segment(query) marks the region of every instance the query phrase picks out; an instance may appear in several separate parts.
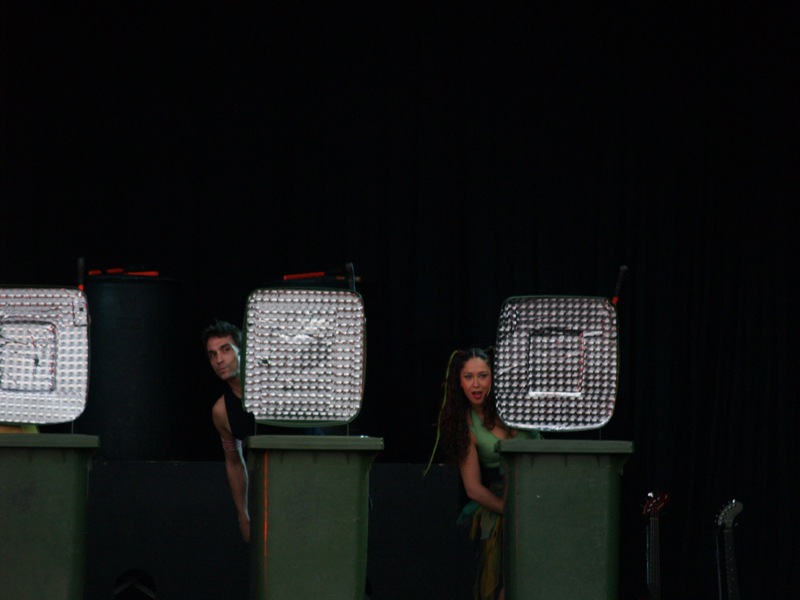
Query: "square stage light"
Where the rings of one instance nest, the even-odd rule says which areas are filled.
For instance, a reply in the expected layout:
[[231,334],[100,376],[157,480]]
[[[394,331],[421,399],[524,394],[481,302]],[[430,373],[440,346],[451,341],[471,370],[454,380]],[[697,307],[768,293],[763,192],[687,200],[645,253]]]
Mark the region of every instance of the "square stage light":
[[243,400],[246,410],[252,412],[259,423],[289,426],[324,426],[348,423],[356,417],[361,407],[365,374],[365,318],[362,297],[355,292],[347,290],[270,288],[256,290],[250,294],[247,302],[244,327],[243,376]]
[[615,306],[605,298],[591,297],[545,297],[528,296],[508,298],[501,309],[496,344],[494,383],[498,414],[505,424],[514,428],[547,431],[574,431],[600,428],[611,419],[616,398],[618,375],[618,338]]
[[53,424],[73,421],[83,412],[87,395],[89,350],[88,333],[89,318],[86,298],[82,290],[44,287],[26,288],[0,287],[0,422],[20,424]]

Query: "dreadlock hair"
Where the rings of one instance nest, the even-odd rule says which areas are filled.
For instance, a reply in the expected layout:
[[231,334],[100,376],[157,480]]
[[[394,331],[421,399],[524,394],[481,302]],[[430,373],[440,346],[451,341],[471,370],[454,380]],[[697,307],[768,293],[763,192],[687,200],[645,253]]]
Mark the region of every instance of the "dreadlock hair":
[[[443,385],[444,389],[444,397],[439,416],[438,426],[446,462],[459,467],[466,457],[469,444],[469,428],[466,419],[470,404],[461,386],[461,372],[466,362],[473,358],[478,358],[486,362],[493,374],[494,347],[484,349],[476,348],[455,351],[451,356]],[[490,430],[497,426],[503,426],[497,415],[494,396],[493,385],[484,403],[483,425]]]

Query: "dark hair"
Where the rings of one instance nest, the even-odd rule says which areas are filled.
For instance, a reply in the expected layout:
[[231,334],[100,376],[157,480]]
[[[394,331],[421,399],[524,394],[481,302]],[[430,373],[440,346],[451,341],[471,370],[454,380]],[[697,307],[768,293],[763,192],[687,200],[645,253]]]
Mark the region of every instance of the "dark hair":
[[209,339],[213,337],[223,337],[230,336],[237,347],[241,349],[242,337],[241,331],[237,326],[225,321],[216,320],[214,324],[210,325],[203,330],[202,337],[203,344],[206,345]]
[[[462,389],[460,379],[462,370],[466,362],[473,358],[479,358],[485,361],[493,374],[494,354],[494,347],[484,349],[476,348],[455,351],[451,356],[444,382],[444,397],[438,421],[442,445],[447,462],[457,466],[462,463],[466,456],[469,444],[469,428],[466,419],[470,404]],[[484,403],[483,425],[490,430],[498,425],[502,426],[496,411],[493,385]]]

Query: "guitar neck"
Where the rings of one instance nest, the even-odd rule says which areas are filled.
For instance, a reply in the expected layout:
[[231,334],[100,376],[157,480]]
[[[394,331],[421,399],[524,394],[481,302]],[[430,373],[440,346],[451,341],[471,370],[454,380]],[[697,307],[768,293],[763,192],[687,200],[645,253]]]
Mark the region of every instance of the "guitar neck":
[[648,535],[647,572],[647,581],[649,600],[660,600],[660,551],[659,528],[659,519],[658,515],[651,515],[649,519]]
[[723,543],[724,565],[725,600],[740,600],[740,596],[735,557],[734,536],[732,528],[725,528],[722,533]]

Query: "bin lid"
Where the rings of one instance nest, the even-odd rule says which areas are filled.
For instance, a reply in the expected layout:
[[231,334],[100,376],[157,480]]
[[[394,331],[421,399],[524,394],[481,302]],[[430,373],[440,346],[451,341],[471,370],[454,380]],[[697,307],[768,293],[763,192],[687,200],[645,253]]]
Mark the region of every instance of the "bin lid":
[[243,402],[245,410],[252,413],[258,423],[278,426],[323,427],[350,423],[356,418],[361,408],[365,378],[366,344],[366,320],[362,296],[353,291],[337,289],[263,288],[255,290],[249,295],[245,313],[241,359]]
[[502,308],[498,324],[493,379],[498,417],[510,428],[544,431],[574,431],[598,429],[607,424],[614,412],[619,369],[616,309],[606,298],[578,296],[516,296],[507,299]]
[[617,440],[593,440],[545,439],[511,439],[507,440],[500,440],[495,447],[499,452],[538,453],[600,454],[629,454],[633,452],[633,442]]
[[7,434],[0,434],[0,447],[31,448],[94,448],[98,447],[100,437],[92,435],[74,434],[40,433],[9,433]]
[[250,449],[308,450],[315,451],[381,451],[384,446],[382,438],[362,436],[337,436],[315,435],[257,435],[246,438],[244,445]]
[[89,348],[89,319],[87,298],[82,290],[43,286],[20,288],[0,286],[0,395],[0,421],[12,424],[43,424],[72,422],[84,411],[88,385]]

